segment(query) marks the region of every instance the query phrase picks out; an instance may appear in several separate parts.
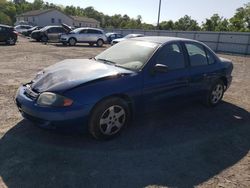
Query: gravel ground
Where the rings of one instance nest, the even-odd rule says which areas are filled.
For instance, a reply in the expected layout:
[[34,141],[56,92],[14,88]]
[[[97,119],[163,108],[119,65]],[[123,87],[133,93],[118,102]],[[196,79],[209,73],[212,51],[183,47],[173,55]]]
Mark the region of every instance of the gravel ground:
[[178,108],[144,115],[135,119],[131,125],[125,130],[121,136],[113,140],[106,142],[95,141],[91,137],[75,132],[49,131],[38,128],[22,118],[14,105],[13,98],[18,87],[22,83],[30,81],[38,71],[61,60],[73,58],[91,58],[107,47],[100,48],[81,45],[74,47],[65,47],[55,44],[43,44],[30,41],[21,37],[16,46],[8,46],[0,45],[0,131],[0,187],[117,187],[238,187],[250,187],[250,82],[250,57],[227,55],[219,55],[234,61],[233,83],[226,93],[222,104],[215,108],[209,109],[200,104],[193,104]]

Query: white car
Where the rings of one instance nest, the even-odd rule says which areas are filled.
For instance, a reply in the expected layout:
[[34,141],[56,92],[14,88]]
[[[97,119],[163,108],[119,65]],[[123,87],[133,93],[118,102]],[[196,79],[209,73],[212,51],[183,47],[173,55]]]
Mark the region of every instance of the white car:
[[95,28],[78,28],[66,34],[61,35],[60,39],[60,43],[61,42],[65,45],[70,44],[68,45],[73,46],[77,44],[75,43],[89,43],[90,46],[92,46],[95,44],[100,47],[104,45],[103,44],[107,42],[107,38],[103,30]]
[[141,34],[129,34],[125,36],[125,37],[117,39],[114,39],[111,43],[111,45],[113,45],[125,40],[131,38],[142,37],[145,35]]
[[13,28],[19,33],[27,32],[27,30],[32,28],[34,26],[28,25],[18,25]]

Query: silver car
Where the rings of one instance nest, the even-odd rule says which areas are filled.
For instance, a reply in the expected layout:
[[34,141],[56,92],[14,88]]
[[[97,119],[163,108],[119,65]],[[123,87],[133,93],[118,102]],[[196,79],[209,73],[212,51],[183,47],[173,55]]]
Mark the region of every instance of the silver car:
[[77,44],[75,43],[89,43],[90,46],[92,46],[95,44],[100,47],[103,46],[104,43],[106,43],[107,39],[106,35],[105,35],[103,30],[98,29],[94,28],[78,28],[66,34],[61,35],[60,40],[64,45],[70,44],[68,45],[73,46]]
[[111,45],[117,44],[118,43],[127,39],[139,37],[143,37],[145,35],[141,34],[129,34],[124,37],[123,38],[119,38],[112,40]]

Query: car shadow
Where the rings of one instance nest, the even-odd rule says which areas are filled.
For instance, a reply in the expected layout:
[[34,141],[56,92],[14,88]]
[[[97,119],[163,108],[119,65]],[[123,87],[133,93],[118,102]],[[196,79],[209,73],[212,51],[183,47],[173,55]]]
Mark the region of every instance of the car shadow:
[[142,187],[152,185],[175,187],[192,187],[202,183],[235,164],[243,158],[249,152],[250,144],[250,116],[249,112],[233,104],[224,102],[220,105],[209,109],[197,103],[180,108],[157,111],[143,115],[135,119],[127,129],[117,138],[103,142],[94,140],[86,133],[42,130],[25,120],[21,121],[5,134],[0,141],[0,176],[6,186],[10,188],[21,187]]

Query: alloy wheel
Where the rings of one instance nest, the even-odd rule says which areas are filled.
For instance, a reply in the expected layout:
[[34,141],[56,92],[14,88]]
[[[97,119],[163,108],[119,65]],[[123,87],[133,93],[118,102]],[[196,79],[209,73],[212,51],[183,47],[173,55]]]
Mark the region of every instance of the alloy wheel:
[[221,99],[223,95],[224,89],[222,84],[217,84],[214,88],[211,94],[211,101],[213,104],[217,104]]
[[105,135],[113,135],[117,133],[122,128],[125,123],[126,119],[126,113],[122,106],[114,105],[105,110],[103,114],[101,116],[99,123],[101,132]]

